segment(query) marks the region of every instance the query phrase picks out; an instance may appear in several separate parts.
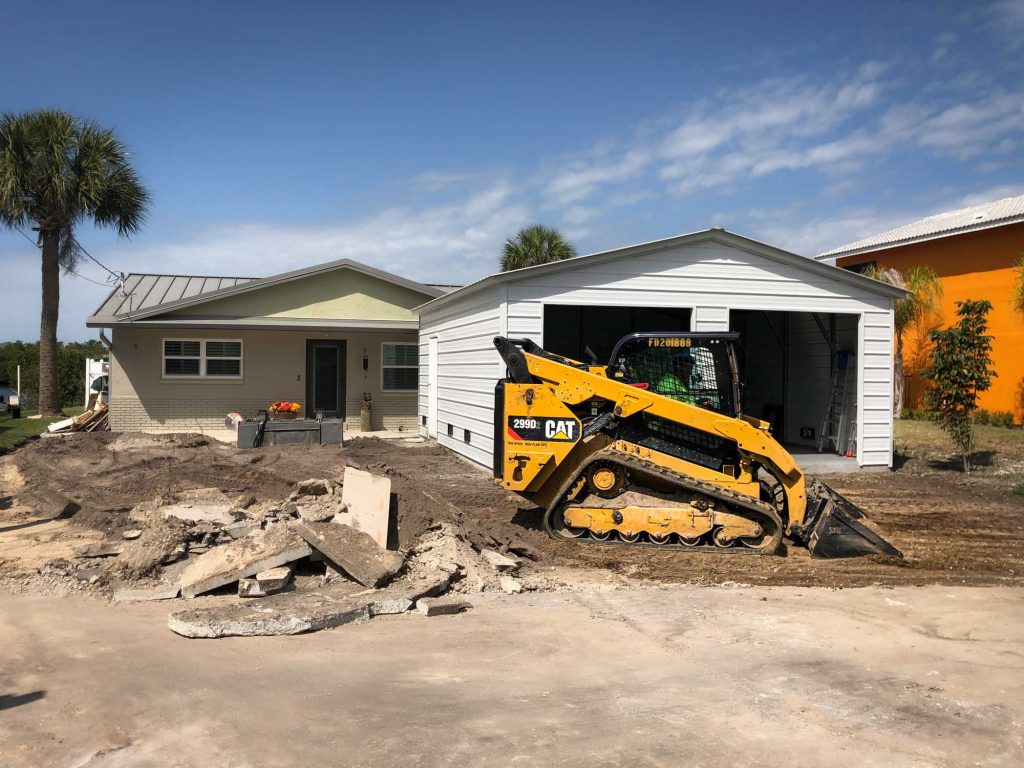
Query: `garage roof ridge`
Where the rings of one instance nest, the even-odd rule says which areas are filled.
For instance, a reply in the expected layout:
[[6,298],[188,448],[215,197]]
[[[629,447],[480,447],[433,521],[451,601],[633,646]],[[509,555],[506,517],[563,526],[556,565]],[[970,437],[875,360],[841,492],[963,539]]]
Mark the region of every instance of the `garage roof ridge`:
[[461,288],[431,300],[417,307],[416,311],[443,306],[457,299],[462,299],[488,286],[516,281],[522,278],[574,269],[582,263],[594,264],[664,250],[681,245],[687,245],[709,240],[726,244],[775,261],[787,264],[880,294],[902,299],[906,294],[905,290],[862,275],[808,258],[719,227],[714,227],[665,238],[592,253],[563,260],[491,274]]

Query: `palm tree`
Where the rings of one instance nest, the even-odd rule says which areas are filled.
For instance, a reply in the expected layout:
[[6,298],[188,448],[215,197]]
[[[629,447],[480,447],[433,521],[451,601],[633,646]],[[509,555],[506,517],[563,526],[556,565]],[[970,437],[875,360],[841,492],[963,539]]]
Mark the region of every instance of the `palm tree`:
[[1022,253],[1014,263],[1015,274],[1012,292],[1012,302],[1014,310],[1019,313],[1024,314],[1024,253]]
[[501,259],[501,270],[507,271],[570,258],[577,256],[576,248],[557,230],[537,224],[522,229],[512,238],[506,239]]
[[10,229],[36,229],[42,260],[42,299],[39,356],[39,410],[44,417],[60,416],[57,362],[57,338],[60,266],[71,270],[81,253],[73,229],[88,218],[97,226],[115,228],[120,236],[129,236],[140,229],[148,209],[149,195],[129,162],[127,150],[112,131],[58,110],[45,109],[18,114],[0,115],[0,223]]
[[865,271],[866,276],[906,290],[910,293],[904,298],[896,301],[894,315],[896,342],[894,369],[894,417],[899,418],[904,406],[905,396],[904,361],[903,357],[905,332],[911,327],[922,322],[930,315],[938,311],[943,291],[941,281],[935,270],[927,266],[918,266],[911,269],[905,278],[898,270],[878,265]]

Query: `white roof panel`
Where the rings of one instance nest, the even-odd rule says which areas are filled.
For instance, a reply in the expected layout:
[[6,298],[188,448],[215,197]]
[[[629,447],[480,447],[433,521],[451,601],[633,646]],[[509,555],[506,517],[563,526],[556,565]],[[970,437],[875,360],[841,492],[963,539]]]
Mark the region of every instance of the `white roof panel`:
[[952,211],[940,213],[839,247],[815,257],[819,260],[859,254],[910,243],[1024,221],[1024,194]]

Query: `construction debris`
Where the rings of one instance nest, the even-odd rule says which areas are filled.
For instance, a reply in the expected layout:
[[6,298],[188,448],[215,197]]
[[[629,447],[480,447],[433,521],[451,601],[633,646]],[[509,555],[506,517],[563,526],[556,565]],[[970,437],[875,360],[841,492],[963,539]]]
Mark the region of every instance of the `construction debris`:
[[308,523],[300,521],[293,524],[293,528],[307,543],[360,584],[373,588],[383,586],[398,572],[404,562],[404,557],[399,553],[382,549],[369,534],[349,527],[327,523]]
[[342,501],[346,508],[346,512],[335,517],[334,522],[348,525],[371,536],[382,549],[387,549],[391,524],[391,479],[385,476],[376,476],[371,473],[346,465],[343,482]]
[[309,496],[321,496],[332,495],[334,490],[331,481],[326,479],[309,479],[299,482],[290,497],[291,500],[295,500]]
[[106,404],[97,401],[92,408],[75,417],[66,419],[50,424],[47,428],[48,434],[66,434],[76,432],[88,432],[109,430],[108,410]]
[[175,582],[174,584],[164,584],[153,587],[133,588],[123,588],[114,591],[112,598],[114,603],[127,603],[166,600],[177,598],[180,593],[180,586]]
[[520,594],[523,590],[523,584],[510,576],[503,576],[500,581],[500,588],[507,594]]
[[363,590],[350,582],[334,586],[331,590],[297,595],[292,593],[276,595],[261,599],[205,608],[187,609],[170,613],[167,626],[177,634],[192,638],[209,638],[231,636],[291,635],[370,620],[375,615],[393,613],[396,599],[399,605],[412,604],[421,598],[445,590],[448,580],[441,574],[431,578],[405,579],[382,590]]
[[306,542],[286,525],[274,525],[259,533],[252,534],[206,552],[189,565],[182,574],[181,581],[182,596],[189,598],[270,569],[308,556],[311,551]]
[[228,525],[235,522],[235,518],[231,513],[232,505],[225,494],[216,488],[205,488],[185,491],[176,495],[177,502],[161,506],[161,512],[164,517],[174,517],[187,522],[208,522],[220,525]]
[[496,551],[488,549],[482,549],[481,554],[498,572],[513,571],[519,567],[519,562]]
[[460,613],[472,607],[471,603],[457,598],[447,597],[425,597],[419,599],[416,603],[416,609],[418,613],[429,617],[443,615],[450,615]]
[[258,573],[254,578],[244,578],[238,581],[238,597],[263,597],[277,593],[285,589],[288,585],[292,575],[292,568],[288,566],[281,566]]

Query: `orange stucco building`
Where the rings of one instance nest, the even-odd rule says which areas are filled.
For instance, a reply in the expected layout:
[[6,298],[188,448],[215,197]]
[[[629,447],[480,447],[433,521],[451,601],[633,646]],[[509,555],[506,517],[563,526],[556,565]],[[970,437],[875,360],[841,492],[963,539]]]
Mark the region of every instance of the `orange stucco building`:
[[932,327],[955,323],[956,301],[988,299],[994,305],[988,317],[990,333],[993,337],[993,366],[997,374],[990,389],[979,397],[979,407],[990,412],[1010,411],[1018,424],[1024,415],[1024,316],[1013,308],[1012,298],[1018,272],[1014,264],[1024,253],[1024,199],[1023,195],[934,216],[833,250],[817,258],[834,260],[837,266],[859,271],[870,265],[897,269],[905,275],[916,266],[925,265],[934,269],[942,279],[943,295],[939,312],[904,334],[904,365],[909,384],[906,407],[918,407],[925,385],[919,372],[927,360],[929,349],[926,332]]

